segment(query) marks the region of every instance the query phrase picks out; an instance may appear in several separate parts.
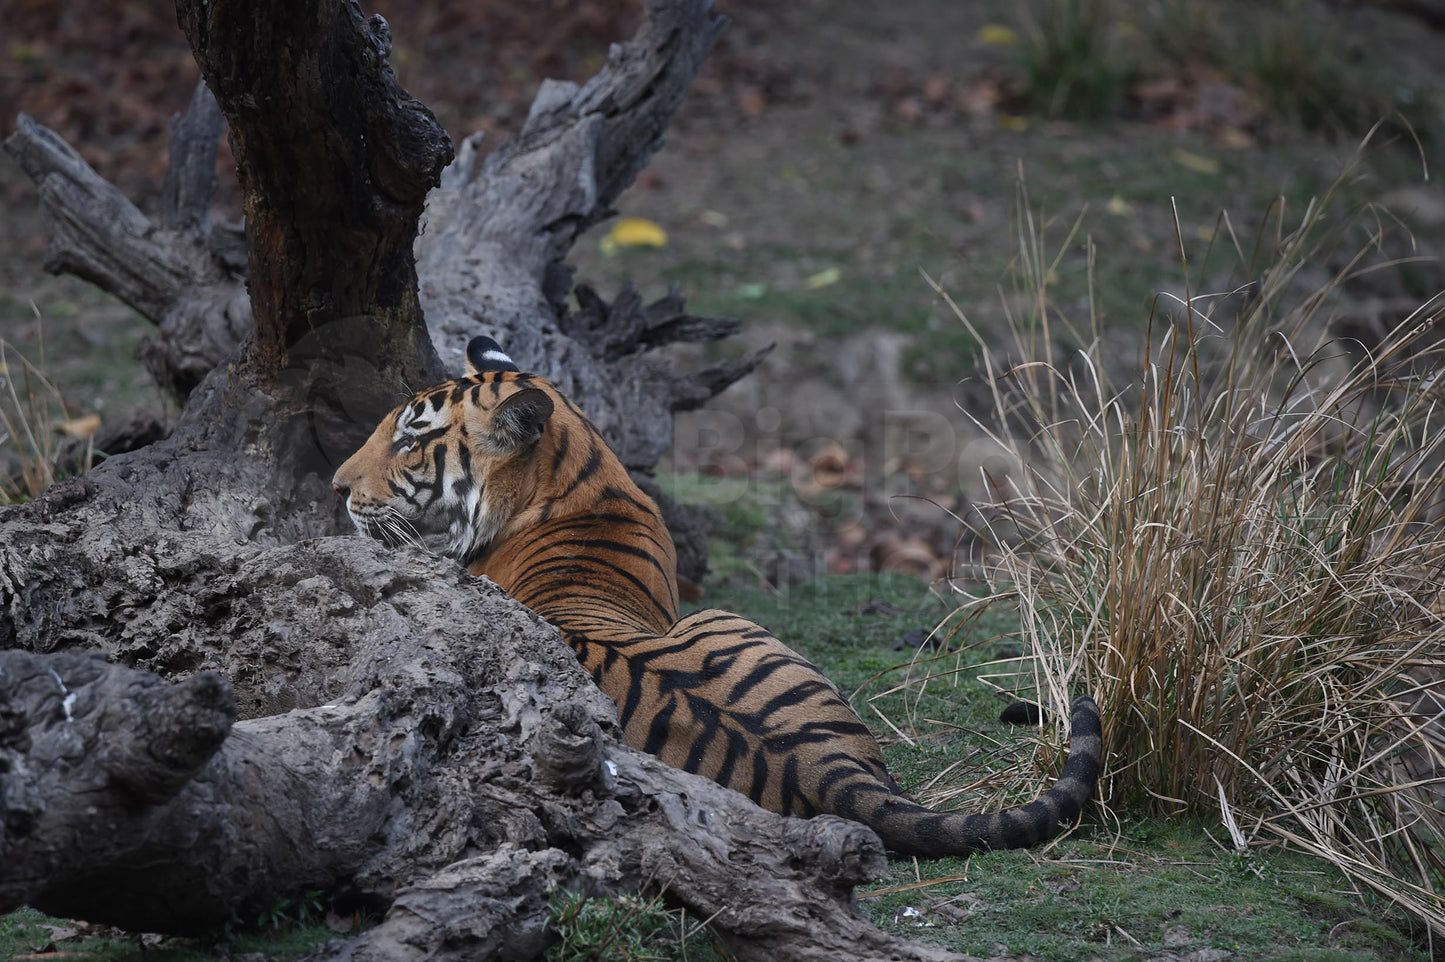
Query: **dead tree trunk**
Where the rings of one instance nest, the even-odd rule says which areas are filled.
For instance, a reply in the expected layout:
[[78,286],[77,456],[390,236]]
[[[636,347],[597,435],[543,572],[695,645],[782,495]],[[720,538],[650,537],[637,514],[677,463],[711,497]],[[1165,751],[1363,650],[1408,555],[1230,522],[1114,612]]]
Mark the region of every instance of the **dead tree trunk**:
[[[448,562],[356,538],[330,538],[271,548],[246,543],[222,552],[210,533],[179,532],[156,544],[97,544],[76,516],[86,503],[52,497],[5,518],[0,583],[30,587],[18,621],[12,604],[6,630],[22,643],[55,637],[61,612],[77,634],[85,624],[128,662],[192,670],[180,685],[86,654],[0,653],[0,912],[27,903],[52,912],[147,930],[196,932],[308,888],[389,911],[381,926],[332,952],[337,958],[529,958],[541,952],[549,892],[558,884],[588,884],[601,891],[666,890],[725,934],[740,959],[945,959],[944,951],[891,940],[855,913],[850,889],[883,869],[883,848],[868,829],[830,816],[802,822],[762,812],[741,796],[627,748],[618,738],[614,708],[582,672],[551,626]],[[78,600],[69,573],[79,570],[115,593]],[[232,717],[303,706],[232,724]]]
[[[347,452],[401,385],[434,376],[410,255],[422,200],[450,152],[429,114],[396,86],[387,67],[385,26],[339,0],[182,0],[179,12],[242,164],[254,328],[219,367],[200,377],[175,434],[0,515],[0,912],[22,904],[139,929],[190,932],[308,888],[389,910],[382,925],[328,955],[356,959],[532,958],[541,951],[548,891],[580,881],[623,891],[665,888],[727,936],[742,959],[945,958],[944,952],[891,939],[862,920],[851,903],[851,887],[882,869],[882,851],[871,831],[829,817],[802,823],[761,812],[742,797],[623,747],[612,710],[547,624],[451,564],[356,538],[337,538],[328,459]],[[162,224],[143,223],[43,130],[26,126],[10,145],[42,183],[61,231],[55,261],[124,290],[161,320],[166,370],[198,354],[165,346],[164,318],[227,316],[213,332],[237,322],[234,236],[206,227],[203,135],[177,148]],[[602,161],[628,137],[653,145],[667,118],[621,123],[626,112],[672,108],[651,98],[675,76],[661,67],[620,100],[590,86],[533,113],[538,139],[617,120],[608,137],[576,135]],[[706,48],[716,27],[699,0],[653,0],[640,41],[613,54],[617,65]],[[575,233],[637,169],[614,163],[590,205],[559,201],[560,222],[517,221]],[[516,263],[489,290],[550,290],[558,270]],[[639,345],[696,327],[655,310],[633,327]],[[179,130],[216,130],[203,94]],[[85,221],[88,195],[116,216]],[[576,167],[543,165],[536,176],[574,176]],[[605,338],[602,356],[625,354],[625,339]],[[551,266],[566,248],[534,244]],[[566,199],[570,180],[544,189]],[[452,218],[477,214],[458,202]]]
[[[756,367],[766,351],[680,377],[646,354],[669,343],[723,338],[737,330],[736,320],[691,317],[675,293],[649,306],[625,288],[611,304],[580,288],[576,311],[566,304],[572,273],[562,260],[582,230],[611,214],[611,204],[662,143],[663,130],[722,26],[703,4],[653,3],[638,38],[614,48],[607,65],[587,86],[545,83],[523,131],[483,160],[474,136],[427,200],[427,231],[417,246],[420,302],[447,372],[462,372],[461,347],[475,334],[491,334],[523,364],[551,378],[579,400],[645,489],[660,496],[649,475],[672,439],[672,412],[698,406]],[[321,84],[310,107],[285,99],[286,111],[268,110],[261,100],[230,117],[232,145],[243,175],[275,182],[248,186],[246,229],[251,236],[250,290],[268,316],[252,345],[258,359],[275,366],[286,348],[292,376],[304,369],[317,418],[341,421],[314,430],[334,468],[354,446],[347,422],[375,422],[372,398],[396,395],[371,389],[410,373],[368,370],[376,343],[426,359],[410,386],[439,377],[428,344],[387,320],[393,314],[414,315],[418,291],[396,253],[410,247],[389,234],[414,211],[414,186],[403,182],[431,169],[444,148],[428,112],[409,98],[392,119],[376,114],[386,97],[403,97],[384,62],[390,37],[383,21],[348,13],[357,49],[305,48],[304,62],[232,63],[246,43],[263,50],[265,28],[278,38],[306,28],[327,36],[328,23],[239,24],[240,38],[217,30],[227,12],[181,6],[190,11],[197,55],[217,61],[203,72],[214,90],[268,80],[273,83],[306,65],[316,77],[355,76],[364,80],[345,91]],[[246,248],[238,227],[209,220],[216,140],[226,118],[202,83],[187,114],[172,123],[171,161],[159,223],[145,216],[53,133],[22,116],[6,146],[39,186],[53,234],[47,269],[75,273],[110,291],[157,325],[157,336],[142,345],[142,357],[160,384],[184,398],[253,331]],[[700,527],[683,511],[659,497],[678,546],[680,574],[697,582],[706,573],[705,544]],[[272,275],[286,244],[312,246],[321,256],[294,277]],[[315,110],[352,121],[324,135],[293,127]],[[355,170],[321,186],[295,173]],[[275,201],[255,200],[250,187],[275,189]],[[314,152],[342,145],[319,169]],[[318,340],[317,324],[341,325]]]

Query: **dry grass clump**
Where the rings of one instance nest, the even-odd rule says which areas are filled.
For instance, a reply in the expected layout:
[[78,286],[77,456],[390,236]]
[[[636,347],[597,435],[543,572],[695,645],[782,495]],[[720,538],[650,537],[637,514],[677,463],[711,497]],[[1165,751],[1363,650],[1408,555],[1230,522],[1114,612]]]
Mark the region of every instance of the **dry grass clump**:
[[89,436],[95,424],[68,418],[60,391],[43,373],[43,347],[41,366],[33,364],[5,341],[0,340],[0,505],[28,501],[41,494],[65,473],[63,467],[68,464],[71,472],[82,473],[90,467],[94,454]]
[[967,595],[959,619],[998,605],[1018,606],[1023,657],[999,668],[993,683],[1040,697],[1061,726],[1069,693],[1093,692],[1102,707],[1109,754],[1103,796],[1117,812],[1164,815],[1191,811],[1224,826],[1236,848],[1278,842],[1318,855],[1428,924],[1433,935],[1445,933],[1445,493],[1445,299],[1425,304],[1377,346],[1321,342],[1328,308],[1351,273],[1367,269],[1363,254],[1319,290],[1299,296],[1300,271],[1340,241],[1316,205],[1293,233],[1275,237],[1275,257],[1254,282],[1219,299],[1186,292],[1150,322],[1143,368],[1116,380],[1099,331],[1067,330],[1047,296],[1049,270],[1037,232],[1026,222],[1019,251],[1027,315],[1013,318],[1014,342],[1001,348],[979,338],[995,411],[982,420],[1017,462],[1013,476],[992,478],[997,501],[985,510],[985,590]]

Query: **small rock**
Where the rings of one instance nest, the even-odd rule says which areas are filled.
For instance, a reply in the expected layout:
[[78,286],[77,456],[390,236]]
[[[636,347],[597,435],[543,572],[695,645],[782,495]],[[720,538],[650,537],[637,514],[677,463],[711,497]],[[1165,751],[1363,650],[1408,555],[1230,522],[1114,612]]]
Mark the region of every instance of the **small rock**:
[[913,650],[921,648],[928,642],[929,632],[920,628],[914,628],[906,631],[900,640],[894,647],[894,651]]

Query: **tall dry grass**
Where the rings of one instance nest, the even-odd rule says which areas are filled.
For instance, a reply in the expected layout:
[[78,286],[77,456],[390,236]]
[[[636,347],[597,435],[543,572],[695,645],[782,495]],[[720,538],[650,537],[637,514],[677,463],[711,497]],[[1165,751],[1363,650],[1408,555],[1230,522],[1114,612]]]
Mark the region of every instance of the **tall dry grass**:
[[[1445,935],[1445,501],[1445,300],[1431,299],[1371,350],[1321,339],[1343,282],[1373,265],[1368,244],[1326,283],[1301,294],[1304,268],[1321,265],[1360,222],[1341,227],[1327,216],[1327,197],[1270,240],[1274,255],[1249,284],[1218,297],[1185,290],[1170,304],[1159,303],[1143,335],[1142,363],[1121,375],[1096,321],[1069,328],[1048,297],[1050,269],[1040,230],[1023,217],[1010,344],[979,342],[994,410],[979,420],[1017,465],[1011,476],[991,478],[997,497],[983,509],[983,587],[963,592],[958,619],[1000,606],[1017,607],[1022,658],[992,671],[994,684],[1040,698],[1062,726],[1069,694],[1091,691],[1102,705],[1108,754],[1102,797],[1115,811],[1151,815],[1194,813],[1219,825],[1236,848],[1278,843],[1315,854]],[[1062,732],[1046,732],[1038,759],[1050,764],[1064,741]],[[1225,218],[1219,231],[1248,263]]]
[[85,473],[95,456],[90,435],[98,419],[70,419],[60,390],[44,375],[44,354],[42,340],[39,364],[33,363],[12,346],[0,338],[0,505],[28,501],[38,496],[66,473]]

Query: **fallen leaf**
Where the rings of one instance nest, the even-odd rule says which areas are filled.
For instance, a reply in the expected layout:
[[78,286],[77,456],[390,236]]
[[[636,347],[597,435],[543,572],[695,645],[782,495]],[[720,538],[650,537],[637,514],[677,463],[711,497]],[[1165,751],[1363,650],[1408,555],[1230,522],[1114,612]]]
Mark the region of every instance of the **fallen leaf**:
[[728,218],[725,214],[715,210],[709,209],[703,209],[698,215],[700,220],[707,225],[718,228],[725,227],[728,223]]
[[654,222],[643,218],[630,217],[619,220],[604,237],[599,245],[604,253],[609,254],[620,248],[650,247],[661,248],[667,244],[667,235],[664,229]]
[[1017,132],[1021,132],[1028,129],[1029,125],[1029,121],[1026,117],[1006,114],[1001,114],[997,117],[999,126],[1007,130]]
[[928,544],[917,536],[901,537],[897,534],[889,533],[878,540],[871,548],[869,554],[874,570],[910,574],[932,580],[942,576],[943,570],[942,563]]
[[1236,127],[1231,126],[1223,129],[1217,134],[1215,139],[1222,148],[1233,150],[1247,149],[1253,147],[1255,143],[1254,138],[1244,131]]
[[1000,86],[994,79],[982,78],[971,82],[958,90],[955,96],[955,103],[958,109],[969,116],[985,116],[995,109],[1001,98]]
[[1220,171],[1220,162],[1210,157],[1180,148],[1176,148],[1171,152],[1171,156],[1174,161],[1187,169],[1208,175],[1217,175]]
[[923,114],[922,106],[918,99],[910,96],[902,98],[895,102],[893,109],[894,114],[904,120],[911,123],[919,121]]
[[748,117],[755,117],[761,114],[767,106],[766,96],[762,89],[756,86],[746,86],[739,95],[739,104],[744,115]]
[[83,438],[94,434],[101,424],[101,417],[97,414],[90,414],[60,422],[55,427],[56,432],[70,438]]
[[1107,212],[1115,216],[1126,217],[1132,216],[1135,212],[1135,208],[1133,204],[1116,193],[1108,201],[1106,205]]
[[738,286],[736,295],[745,300],[757,300],[766,296],[768,292],[767,285],[760,283],[745,283]]
[[808,463],[813,472],[826,475],[836,479],[835,483],[842,483],[842,479],[850,467],[850,459],[847,449],[837,442],[833,441],[826,444],[808,459]]
[[1012,46],[1017,44],[1018,38],[1017,32],[1006,26],[998,24],[987,24],[978,31],[977,38],[979,42],[988,45]]
[[1141,81],[1130,88],[1130,96],[1142,103],[1156,103],[1175,100],[1181,96],[1182,85],[1179,79],[1173,76]]
[[811,275],[804,280],[804,287],[809,290],[817,290],[837,283],[841,278],[841,271],[836,267],[830,267]]

